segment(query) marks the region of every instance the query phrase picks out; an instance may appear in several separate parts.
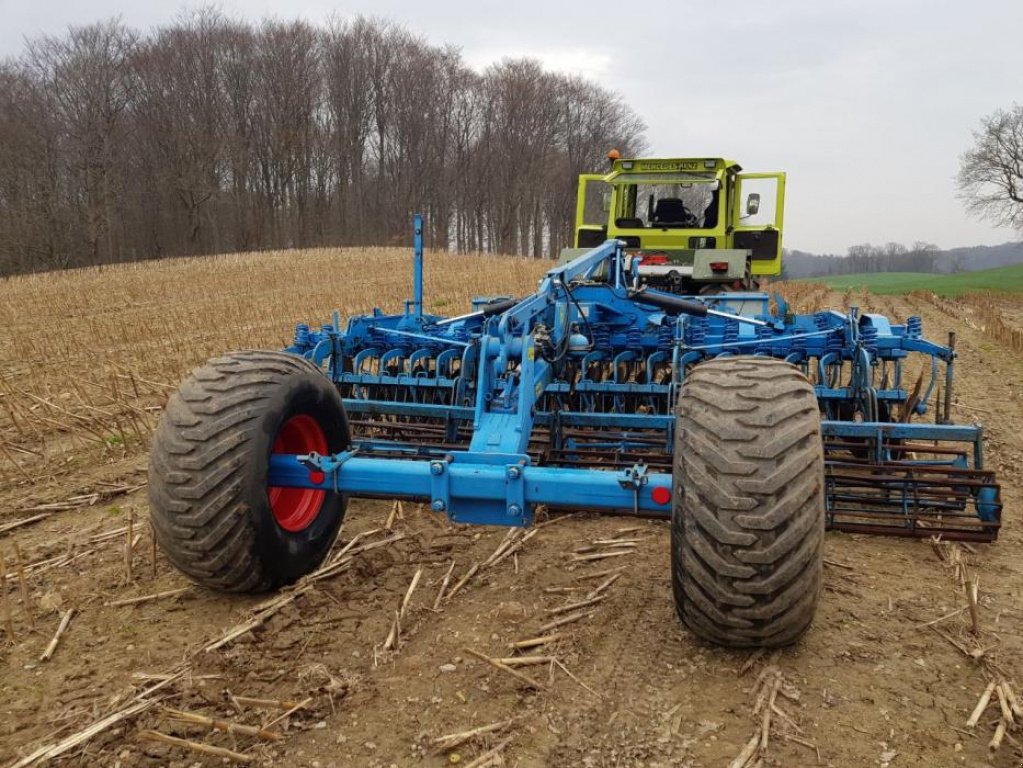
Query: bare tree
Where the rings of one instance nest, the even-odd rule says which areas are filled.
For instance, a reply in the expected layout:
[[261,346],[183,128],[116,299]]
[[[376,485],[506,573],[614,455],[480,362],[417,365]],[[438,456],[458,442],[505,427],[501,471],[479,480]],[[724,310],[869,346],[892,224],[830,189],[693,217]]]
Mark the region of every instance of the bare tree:
[[[231,27],[217,11],[206,9],[194,13],[178,24],[158,31],[155,37],[141,46],[135,60],[136,96],[133,105],[138,167],[147,167],[149,172],[135,176],[148,182],[136,191],[173,219],[175,231],[151,243],[159,251],[197,253],[220,250],[223,244],[215,208],[224,185],[225,99],[221,79]],[[148,223],[150,211],[139,212]],[[149,226],[150,231],[159,232],[160,226]]]
[[131,60],[137,40],[136,34],[115,21],[72,29],[66,38],[44,37],[29,46],[28,62],[43,85],[48,104],[64,123],[64,160],[77,196],[71,201],[82,221],[87,247],[94,262],[123,259],[124,232],[121,225],[123,183],[128,173],[123,152],[129,129],[125,114],[133,97],[133,79],[131,75]]
[[970,211],[1000,226],[1008,226],[1023,231],[1023,105],[1016,104],[1009,110],[999,110],[982,119],[980,129],[974,132],[974,145],[961,156],[957,181],[961,197]]

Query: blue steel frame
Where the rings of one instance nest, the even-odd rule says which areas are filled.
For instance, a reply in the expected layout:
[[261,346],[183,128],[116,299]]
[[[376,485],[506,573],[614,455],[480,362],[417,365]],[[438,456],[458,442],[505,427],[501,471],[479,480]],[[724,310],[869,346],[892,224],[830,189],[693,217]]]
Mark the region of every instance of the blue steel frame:
[[[334,456],[275,455],[271,458],[269,485],[330,489],[352,496],[418,498],[458,522],[505,525],[530,525],[536,505],[567,506],[670,517],[672,495],[671,472],[653,471],[641,461],[625,468],[576,467],[536,465],[528,451],[534,431],[541,428],[566,456],[578,449],[568,429],[607,430],[612,437],[600,448],[625,452],[653,444],[669,459],[673,449],[676,399],[690,367],[707,359],[741,354],[777,357],[799,366],[813,379],[822,410],[824,438],[857,439],[878,435],[872,444],[880,460],[891,459],[890,438],[968,443],[967,466],[982,469],[981,427],[949,424],[955,350],[923,339],[919,317],[898,325],[881,315],[831,311],[795,316],[778,296],[773,313],[768,294],[743,292],[687,297],[698,306],[678,312],[663,304],[676,296],[640,287],[619,242],[611,240],[546,273],[535,293],[520,300],[503,297],[474,300],[471,313],[451,318],[426,313],[423,301],[423,221],[415,216],[413,299],[396,316],[380,312],[352,317],[342,331],[338,314],[318,331],[299,324],[289,352],[313,360],[341,390],[349,417],[426,420],[445,425],[443,446],[415,445],[392,440],[358,439],[347,452]],[[936,386],[945,385],[935,423],[888,423],[896,404],[923,416]],[[917,393],[906,389],[904,363],[912,352],[928,358],[926,383]]]

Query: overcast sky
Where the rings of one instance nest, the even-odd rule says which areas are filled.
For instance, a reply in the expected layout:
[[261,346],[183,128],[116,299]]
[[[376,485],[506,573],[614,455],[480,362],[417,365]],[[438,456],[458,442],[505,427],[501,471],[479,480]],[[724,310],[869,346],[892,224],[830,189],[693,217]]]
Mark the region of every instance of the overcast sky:
[[[752,171],[787,170],[786,246],[808,250],[842,252],[853,243],[927,240],[944,248],[1018,240],[1017,234],[970,219],[955,196],[957,162],[981,116],[1023,100],[1023,0],[760,0],[647,2],[424,0],[224,0],[215,4],[229,14],[256,20],[269,16],[323,23],[331,16],[374,15],[398,21],[434,42],[460,46],[467,63],[481,68],[504,57],[536,56],[549,68],[586,75],[615,90],[646,120],[652,154],[667,156],[728,156]],[[62,33],[67,27],[119,15],[125,23],[143,29],[170,21],[191,4],[170,0],[0,0],[0,56],[18,55],[26,37]]]

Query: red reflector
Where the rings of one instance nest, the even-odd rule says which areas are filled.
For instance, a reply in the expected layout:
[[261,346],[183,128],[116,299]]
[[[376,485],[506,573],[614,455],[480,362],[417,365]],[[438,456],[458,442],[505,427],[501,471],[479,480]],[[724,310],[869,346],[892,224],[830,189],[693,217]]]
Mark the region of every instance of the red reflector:
[[661,505],[665,505],[670,502],[672,496],[671,491],[666,487],[660,486],[654,488],[651,495],[654,502]]
[[315,484],[320,484],[324,482],[325,478],[325,474],[320,471],[310,471],[309,476],[309,481]]
[[728,262],[710,262],[710,267],[713,272],[727,272],[729,267]]
[[640,263],[646,265],[662,265],[668,263],[668,258],[666,255],[658,254],[656,255],[645,255],[640,258]]

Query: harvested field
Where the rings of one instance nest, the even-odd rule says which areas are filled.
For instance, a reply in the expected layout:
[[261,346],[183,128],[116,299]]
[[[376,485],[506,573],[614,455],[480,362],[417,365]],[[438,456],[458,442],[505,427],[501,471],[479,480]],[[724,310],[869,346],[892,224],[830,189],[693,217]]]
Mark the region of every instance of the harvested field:
[[[970,547],[829,533],[824,595],[817,620],[802,643],[774,655],[724,651],[697,643],[677,622],[670,595],[667,524],[579,514],[524,532],[456,526],[414,504],[353,501],[334,553],[320,572],[276,596],[227,596],[194,587],[151,547],[145,491],[147,446],[167,394],[188,370],[212,354],[241,347],[281,347],[297,321],[322,322],[334,310],[398,309],[409,291],[409,256],[405,250],[356,249],[270,253],[165,261],[13,279],[0,283],[0,549],[7,575],[0,601],[0,765],[145,766],[441,766],[458,760],[461,766],[728,766],[770,722],[764,766],[1019,766],[1021,733],[1014,723],[992,750],[1003,702],[1014,721],[1012,697],[1023,700],[1023,567],[1020,505],[1023,464],[1023,355],[984,313],[997,310],[1006,326],[1023,328],[1023,299],[943,299],[828,292],[819,286],[782,286],[798,310],[852,304],[897,316],[921,314],[928,337],[941,341],[950,327],[959,332],[955,416],[986,424],[988,461],[1000,474],[1006,506],[998,544]],[[524,294],[549,264],[525,260],[427,255],[427,301],[438,311],[459,313],[474,294]],[[991,680],[990,704],[968,725]],[[966,596],[977,583],[975,610]]]

